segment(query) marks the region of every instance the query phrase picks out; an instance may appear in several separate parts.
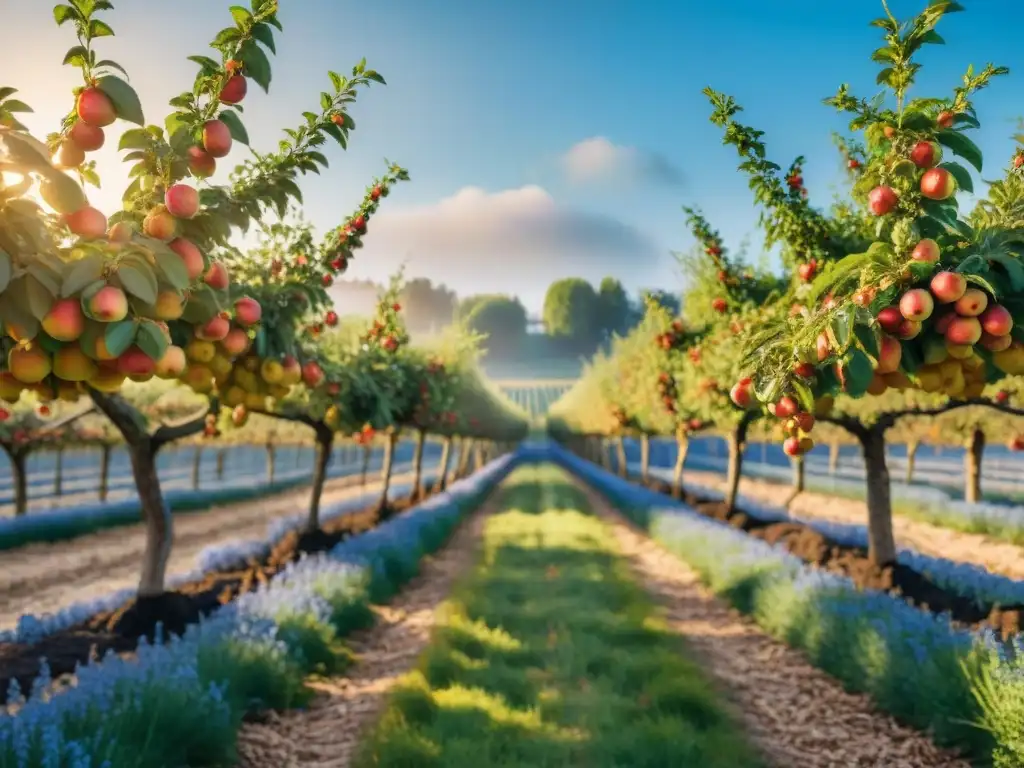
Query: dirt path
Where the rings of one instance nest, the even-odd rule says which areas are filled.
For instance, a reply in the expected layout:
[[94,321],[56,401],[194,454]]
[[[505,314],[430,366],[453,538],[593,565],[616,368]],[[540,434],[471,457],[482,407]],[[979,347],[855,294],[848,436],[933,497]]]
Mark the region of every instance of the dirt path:
[[[898,545],[929,555],[979,565],[994,573],[998,573],[1017,579],[1024,579],[1024,547],[978,534],[958,531],[896,514],[893,518],[894,530]],[[805,491],[790,505],[790,512],[799,517],[862,525],[866,525],[867,515],[865,503],[861,501]],[[740,489],[742,494],[767,503],[781,506],[791,493],[788,486],[757,479],[742,478]],[[687,471],[684,480],[724,491],[726,481],[720,476],[709,472]]]
[[668,625],[686,638],[688,646],[706,663],[707,670],[723,685],[752,741],[775,768],[969,768],[969,764],[938,748],[924,735],[875,710],[867,697],[845,692],[840,683],[813,667],[802,655],[762,632],[754,623],[734,611],[702,586],[695,572],[617,514],[604,499],[585,487],[593,509],[612,525],[623,552],[640,581],[663,608]]
[[[12,628],[21,615],[52,613],[75,602],[101,597],[118,590],[136,586],[144,542],[144,530],[141,523],[111,529],[61,542],[32,544],[0,554],[0,629]],[[187,573],[195,567],[197,555],[206,547],[239,539],[265,538],[269,521],[301,512],[308,502],[309,488],[303,487],[270,496],[214,507],[207,511],[176,515],[174,522],[174,545],[168,565],[168,576]],[[356,497],[381,488],[375,479],[364,488],[359,485],[360,477],[356,475],[327,482],[322,499],[322,507]],[[412,481],[412,472],[392,477],[393,487]]]
[[386,705],[388,693],[401,676],[410,671],[428,644],[436,621],[436,609],[448,597],[457,579],[476,562],[481,534],[487,518],[501,508],[502,495],[495,489],[470,519],[461,525],[446,546],[433,556],[424,559],[420,572],[389,605],[375,609],[378,622],[370,629],[353,636],[348,643],[358,659],[345,676],[310,682],[316,694],[307,710],[270,714],[267,723],[244,725],[239,738],[240,768],[348,768],[357,755],[362,738],[374,724]]

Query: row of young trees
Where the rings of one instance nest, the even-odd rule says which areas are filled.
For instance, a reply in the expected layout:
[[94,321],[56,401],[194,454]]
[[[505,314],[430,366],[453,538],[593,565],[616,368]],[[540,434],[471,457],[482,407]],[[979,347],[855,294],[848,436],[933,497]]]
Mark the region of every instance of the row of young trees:
[[[347,76],[328,72],[330,86],[272,152],[253,154],[234,169],[225,185],[207,181],[235,143],[248,144],[241,108],[251,83],[268,92],[276,34],[281,31],[276,0],[252,0],[250,8],[231,7],[232,24],[215,35],[212,54],[189,57],[200,68],[190,89],[175,97],[163,125],[146,124],[139,99],[120,64],[99,57],[103,39],[115,33],[102,17],[114,6],[103,0],[72,0],[53,9],[56,23],[73,28],[77,38],[64,63],[81,71],[82,83],[59,130],[39,142],[17,118],[31,108],[10,87],[0,88],[0,316],[4,369],[0,374],[0,398],[13,405],[27,393],[48,408],[55,401],[83,404],[49,426],[65,426],[95,407],[109,421],[128,450],[146,529],[146,550],[139,586],[139,602],[163,599],[172,520],[156,472],[156,455],[165,445],[199,435],[211,436],[244,423],[251,411],[304,426],[314,433],[318,452],[306,532],[316,531],[327,460],[337,433],[364,441],[384,434],[388,478],[393,445],[401,429],[414,430],[421,447],[428,431],[445,438],[446,454],[454,436],[486,446],[519,439],[526,429],[525,419],[485,385],[473,367],[473,340],[464,336],[430,348],[410,348],[396,299],[398,279],[381,299],[375,319],[360,333],[339,333],[327,290],[354,258],[380,205],[409,174],[397,164],[371,183],[356,208],[320,239],[288,210],[302,201],[299,177],[327,170],[326,144],[332,139],[345,150],[355,125],[349,111],[361,90],[385,80],[362,61]],[[108,217],[88,204],[83,185],[99,182],[94,163],[87,159],[118,120],[135,125],[121,134],[118,145],[131,169],[123,209]],[[152,418],[121,394],[128,381],[145,382],[155,377],[179,382],[202,397],[198,409],[179,418]],[[258,246],[243,251],[232,245],[234,235],[258,229]],[[10,423],[14,411],[5,407],[0,415]]]
[[723,130],[723,143],[735,149],[760,211],[766,249],[778,248],[783,271],[776,274],[751,269],[731,258],[721,238],[697,210],[684,208],[699,250],[682,258],[690,278],[681,318],[652,305],[639,329],[616,343],[611,355],[597,359],[577,388],[551,410],[550,429],[558,437],[639,435],[642,449],[642,474],[646,476],[649,435],[675,435],[680,447],[674,482],[678,494],[689,436],[710,429],[725,436],[729,446],[728,505],[735,505],[745,443],[753,428],[777,437],[794,462],[795,490],[803,489],[803,455],[814,446],[812,431],[837,444],[841,433],[860,446],[866,465],[871,560],[880,567],[896,561],[886,439],[900,438],[916,446],[922,434],[959,434],[967,443],[967,499],[978,499],[985,429],[1007,430],[1007,417],[1024,413],[1014,406],[1024,370],[1024,216],[1024,149],[1017,149],[1004,176],[971,213],[960,214],[956,192],[973,192],[972,176],[957,159],[942,159],[943,151],[981,170],[982,154],[966,132],[981,127],[971,99],[1007,70],[990,64],[978,72],[971,66],[951,97],[911,99],[908,94],[922,65],[916,60],[924,47],[944,43],[934,28],[944,16],[963,9],[955,2],[933,0],[922,13],[902,24],[889,13],[871,23],[882,30],[884,44],[871,54],[888,97],[862,100],[844,86],[825,103],[852,116],[850,130],[861,138],[836,137],[851,183],[850,194],[826,211],[809,204],[799,156],[786,170],[769,159],[761,132],[739,121],[740,108],[732,98],[706,88],[713,123]]

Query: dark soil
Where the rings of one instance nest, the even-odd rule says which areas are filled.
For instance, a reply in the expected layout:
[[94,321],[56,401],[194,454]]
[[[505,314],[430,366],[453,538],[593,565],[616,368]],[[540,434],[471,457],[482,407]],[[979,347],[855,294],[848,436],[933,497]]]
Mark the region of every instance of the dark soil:
[[115,611],[100,613],[75,626],[49,636],[33,645],[10,643],[0,644],[0,691],[7,691],[11,681],[16,680],[24,693],[28,696],[32,682],[39,675],[41,659],[45,659],[54,678],[74,672],[76,665],[102,656],[108,652],[125,653],[134,651],[141,637],[154,638],[157,624],[162,624],[164,635],[180,634],[190,625],[241,595],[256,589],[303,555],[328,551],[347,538],[366,531],[413,506],[407,499],[392,502],[382,511],[376,503],[361,511],[342,516],[311,532],[293,532],[284,537],[265,558],[251,560],[244,568],[207,574],[202,580],[184,585],[178,590],[151,597],[136,598]]
[[[764,522],[737,508],[731,511],[724,502],[704,499],[691,494],[684,494],[684,501],[696,511],[706,516],[726,523],[768,543],[782,545],[792,554],[809,564],[826,571],[847,577],[860,589],[873,589],[901,598],[911,605],[936,614],[949,613],[954,623],[975,628],[989,627],[1006,639],[1021,632],[1024,605],[986,605],[950,591],[937,584],[927,575],[901,564],[879,567],[869,562],[867,548],[840,545],[802,522]],[[648,487],[671,496],[671,486],[659,480],[649,480]]]

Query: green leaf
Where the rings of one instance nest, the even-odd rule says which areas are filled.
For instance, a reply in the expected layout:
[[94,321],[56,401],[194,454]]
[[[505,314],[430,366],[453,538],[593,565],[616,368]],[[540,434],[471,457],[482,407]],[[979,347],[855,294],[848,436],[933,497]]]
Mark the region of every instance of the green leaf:
[[238,53],[239,59],[243,62],[246,74],[267,93],[272,77],[270,63],[262,48],[251,40],[242,45]]
[[122,264],[117,271],[117,275],[125,291],[137,297],[147,304],[152,305],[156,303],[158,288],[155,277],[151,271],[144,270],[139,266],[126,265]]
[[799,379],[793,379],[790,383],[791,388],[803,410],[812,413],[814,412],[814,398],[813,393],[807,383]]
[[237,27],[229,27],[221,30],[215,37],[212,46],[219,49],[236,42],[241,39],[241,33]]
[[93,19],[89,22],[88,31],[89,38],[97,38],[109,36],[114,36],[114,32],[111,27],[104,22],[97,19]]
[[241,26],[245,24],[252,19],[252,13],[247,9],[241,6],[231,6],[229,9],[232,16],[238,25]]
[[945,40],[937,33],[933,30],[928,30],[920,38],[922,44],[930,44],[941,45],[945,44]]
[[853,397],[859,397],[865,394],[874,374],[874,369],[871,359],[861,350],[854,348],[845,356],[842,367],[844,372],[845,392]]
[[113,60],[103,59],[96,63],[95,67],[99,68],[103,67],[115,69],[125,75],[126,79],[128,78],[128,73],[122,66]]
[[276,54],[276,48],[271,27],[263,22],[252,26],[251,33],[253,37],[268,48],[271,52]]
[[322,127],[323,133],[326,133],[331,136],[340,144],[343,149],[347,149],[347,141],[341,128],[333,123],[328,123]]
[[32,113],[33,109],[24,102],[16,99],[10,99],[2,103],[3,108],[5,112],[12,113]]
[[854,326],[854,332],[858,340],[868,355],[877,360],[880,353],[878,336],[879,332],[877,327],[858,324]]
[[62,25],[69,20],[74,19],[80,19],[81,16],[77,10],[71,6],[67,5],[58,5],[53,8],[54,19],[58,25]]
[[968,193],[974,193],[973,181],[968,170],[958,163],[954,162],[944,162],[939,166],[949,172],[956,181],[958,188]]
[[983,157],[980,149],[968,138],[958,131],[952,130],[941,130],[936,135],[936,140],[972,165],[980,172],[982,171]]
[[61,288],[61,296],[66,298],[79,292],[89,285],[102,277],[105,261],[103,255],[99,253],[91,253],[74,263],[70,270],[65,274]]
[[890,67],[886,67],[880,71],[876,77],[876,84],[888,84],[890,77],[893,75],[894,69]]
[[168,250],[161,249],[154,252],[154,256],[157,263],[157,267],[164,279],[177,290],[185,290],[189,284],[189,276],[183,260],[175,253]]
[[49,312],[54,302],[54,294],[47,289],[45,285],[32,275],[26,275],[23,282],[26,292],[28,308],[33,317],[41,321]]
[[65,65],[72,65],[78,67],[84,66],[88,60],[88,49],[81,45],[76,45],[69,49],[66,53],[62,62]]
[[135,343],[147,356],[156,361],[161,359],[166,351],[169,343],[162,329],[150,320],[143,320],[138,329],[136,336]]
[[365,77],[386,86],[386,81],[380,74],[373,70],[369,70],[364,73]]
[[0,249],[0,295],[6,289],[9,284],[13,274],[13,265],[11,257],[6,251]]
[[258,330],[255,339],[255,350],[257,355],[262,358],[266,356],[267,348],[267,335],[265,331],[265,326],[261,325]]
[[1010,280],[1011,286],[1014,292],[1019,292],[1024,290],[1024,267],[1018,259],[1011,255],[999,252],[989,254],[989,259],[1001,265],[1005,270]]
[[244,126],[236,111],[232,110],[224,110],[217,117],[226,124],[233,139],[247,146],[249,145],[250,139]]
[[977,274],[966,274],[965,278],[967,282],[977,285],[997,297],[1002,293],[989,281]]
[[840,353],[846,349],[850,343],[856,305],[851,305],[843,311],[836,312],[831,321],[828,331],[829,338],[834,350]]
[[213,59],[209,57],[201,55],[188,56],[187,59],[199,65],[203,74],[208,75],[216,74],[220,71],[221,67],[219,63]]
[[344,84],[344,78],[336,72],[330,71],[329,76],[335,91],[342,91]]
[[971,272],[982,273],[988,271],[988,264],[986,258],[976,253],[969,256],[952,271],[963,273],[973,273]]
[[138,150],[144,150],[150,147],[151,143],[151,135],[143,128],[131,129],[122,134],[118,146],[119,151],[131,149]]
[[145,124],[145,120],[139,98],[134,89],[123,80],[113,75],[106,75],[98,80],[97,87],[101,90],[111,99],[118,117],[127,121],[141,126]]
[[125,320],[119,322],[108,324],[104,332],[104,343],[109,354],[114,357],[121,356],[132,344],[139,328],[134,321]]

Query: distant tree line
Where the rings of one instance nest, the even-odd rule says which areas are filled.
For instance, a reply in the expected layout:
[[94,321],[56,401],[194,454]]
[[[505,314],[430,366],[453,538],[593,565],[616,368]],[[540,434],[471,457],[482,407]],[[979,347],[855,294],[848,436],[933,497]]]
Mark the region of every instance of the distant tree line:
[[[443,284],[435,284],[428,278],[413,278],[405,285],[401,299],[410,333],[431,335],[457,320],[464,321],[475,331],[488,336],[484,344],[488,358],[510,360],[542,357],[589,356],[616,336],[628,333],[641,319],[645,297],[652,297],[676,314],[680,311],[680,297],[660,290],[647,290],[632,298],[617,278],[605,277],[597,288],[582,278],[567,278],[552,282],[546,293],[542,313],[544,333],[529,334],[529,314],[518,297],[505,294],[477,294],[461,298]],[[370,281],[343,281],[336,288],[337,304],[345,314],[365,314],[372,310],[381,287]]]

